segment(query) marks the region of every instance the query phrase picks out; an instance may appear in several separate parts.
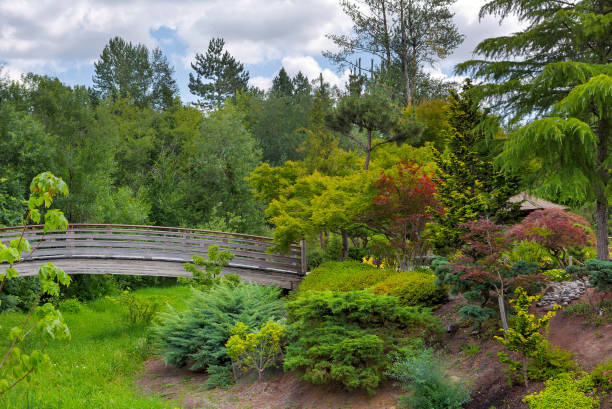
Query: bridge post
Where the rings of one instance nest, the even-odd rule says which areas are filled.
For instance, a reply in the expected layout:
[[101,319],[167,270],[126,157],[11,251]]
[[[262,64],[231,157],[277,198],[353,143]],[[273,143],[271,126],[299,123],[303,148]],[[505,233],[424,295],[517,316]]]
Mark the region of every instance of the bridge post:
[[306,246],[306,241],[303,235],[300,241],[300,250],[301,262],[300,275],[302,276],[306,275],[307,271],[307,267]]

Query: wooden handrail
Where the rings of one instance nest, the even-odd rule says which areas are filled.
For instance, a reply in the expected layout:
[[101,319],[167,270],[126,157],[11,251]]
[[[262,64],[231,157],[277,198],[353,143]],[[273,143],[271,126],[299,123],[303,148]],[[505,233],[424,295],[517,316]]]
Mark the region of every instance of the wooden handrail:
[[[231,265],[243,268],[278,271],[301,275],[306,273],[306,261],[305,242],[291,246],[288,254],[277,254],[271,251],[274,245],[273,238],[246,234],[197,229],[157,226],[97,224],[70,224],[67,230],[43,232],[43,225],[34,225],[28,226],[24,237],[32,242],[32,247],[37,250],[31,255],[23,254],[24,259],[20,263],[37,260],[64,258],[119,259],[123,258],[135,260],[140,258],[149,260],[153,259],[189,262],[194,254],[205,255],[211,245],[217,245],[223,250],[230,250],[234,255]],[[9,239],[21,233],[23,226],[0,228],[0,240]]]

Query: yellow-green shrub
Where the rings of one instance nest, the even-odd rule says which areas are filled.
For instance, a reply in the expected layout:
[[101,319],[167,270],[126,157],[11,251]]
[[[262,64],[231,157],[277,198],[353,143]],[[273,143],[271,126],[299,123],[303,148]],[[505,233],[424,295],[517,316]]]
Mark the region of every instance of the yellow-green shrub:
[[370,290],[374,293],[380,295],[391,295],[399,298],[400,304],[410,306],[434,306],[443,303],[447,297],[447,293],[446,289],[440,287],[435,284],[436,276],[430,273],[419,271],[404,272],[396,273],[375,285]]
[[300,285],[299,289],[300,293],[310,290],[321,291],[329,290],[334,291],[348,291],[363,290],[371,287],[376,284],[397,273],[392,270],[378,269],[370,265],[356,261],[346,261],[342,262],[327,262],[320,265],[307,275]]
[[545,382],[545,388],[540,392],[528,395],[523,398],[524,402],[528,403],[530,409],[595,409],[599,408],[599,400],[587,394],[592,392],[594,387],[592,379],[588,376],[582,378],[577,380],[574,374],[564,373],[555,378],[549,380]]

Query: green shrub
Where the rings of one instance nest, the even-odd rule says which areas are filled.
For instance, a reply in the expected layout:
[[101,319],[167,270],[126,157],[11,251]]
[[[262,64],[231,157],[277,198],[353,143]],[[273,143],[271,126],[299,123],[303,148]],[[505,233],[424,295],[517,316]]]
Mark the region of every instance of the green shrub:
[[563,308],[563,311],[566,315],[571,316],[575,315],[579,316],[586,317],[593,315],[595,311],[592,305],[588,303],[575,303],[577,304],[570,305]]
[[612,262],[608,261],[594,260],[587,260],[585,267],[586,270],[590,276],[590,283],[595,286],[602,290],[606,291],[612,289]]
[[470,322],[473,326],[473,330],[480,331],[482,324],[488,320],[496,315],[495,311],[492,309],[487,307],[483,307],[476,305],[464,305],[458,312],[459,316],[466,322]]
[[532,241],[522,241],[517,243],[509,254],[510,260],[516,262],[523,261],[530,264],[535,264],[536,268],[540,268],[542,269],[555,267],[555,260],[551,257],[549,252],[539,243]]
[[389,295],[398,297],[402,305],[415,306],[436,306],[445,302],[447,298],[447,293],[446,289],[435,284],[437,278],[430,272],[412,271],[394,274],[370,288],[373,293],[381,295]]
[[223,389],[227,389],[235,383],[233,374],[231,368],[228,366],[210,365],[207,369],[207,373],[209,376],[204,384],[204,388],[207,390],[213,389],[218,387]]
[[528,403],[530,409],[595,409],[599,408],[599,401],[595,398],[587,394],[593,392],[593,381],[587,376],[577,380],[575,374],[565,373],[555,378],[549,380],[545,382],[545,388],[540,392],[528,395],[523,398],[524,402]]
[[554,377],[562,373],[575,371],[579,368],[577,364],[573,359],[573,353],[555,345],[551,344],[545,339],[538,346],[535,354],[528,362],[527,367],[528,379],[543,381]]
[[151,296],[147,297],[143,296],[138,296],[128,291],[123,291],[118,297],[106,297],[111,301],[119,305],[123,308],[123,314],[128,323],[133,326],[137,326],[140,325],[145,326],[150,324],[155,316],[169,300],[167,297],[155,296]]
[[342,262],[325,262],[309,273],[301,283],[299,289],[300,292],[311,290],[323,291],[327,290],[334,291],[346,291],[363,290],[369,288],[396,273],[392,270],[378,269],[370,265],[360,262],[351,260]]
[[119,290],[116,284],[115,277],[111,275],[89,275],[84,274],[80,275],[72,275],[72,281],[69,287],[63,287],[61,293],[63,298],[68,299],[75,298],[82,302],[89,301],[104,297],[110,295],[117,294]]
[[545,276],[548,281],[561,282],[569,280],[572,277],[563,269],[549,269],[551,270],[544,271],[543,275]]
[[528,262],[523,260],[519,260],[511,266],[511,271],[513,275],[532,275],[537,273],[538,268],[538,264],[534,262]]
[[429,310],[423,310],[413,307],[402,307],[395,297],[373,295],[370,291],[335,292],[329,291],[308,291],[287,305],[287,314],[290,325],[288,331],[288,343],[284,365],[285,369],[299,371],[300,377],[315,384],[338,383],[349,389],[361,388],[372,394],[380,383],[389,364],[389,354],[408,342],[410,335],[417,335],[431,339],[440,335],[439,319],[431,314]]
[[598,365],[591,371],[591,376],[596,386],[606,391],[612,390],[612,357],[604,363]]
[[317,267],[324,262],[325,255],[324,251],[318,247],[309,246],[307,249],[307,271],[311,271]]
[[585,268],[585,267],[574,265],[570,265],[566,267],[566,273],[572,277],[574,279],[580,279],[588,276],[588,274]]
[[252,328],[258,328],[264,323],[282,318],[284,314],[283,303],[280,298],[281,292],[280,288],[259,286],[236,281],[224,280],[216,280],[210,289],[205,292],[193,289],[190,298],[186,301],[187,309],[181,312],[171,309],[167,312],[159,314],[159,318],[152,330],[156,338],[158,350],[164,357],[166,362],[181,368],[189,362],[192,370],[198,370],[214,365],[228,365],[230,362],[225,345],[231,335],[231,328],[239,321]]
[[76,314],[80,312],[82,305],[77,299],[68,299],[61,302],[59,308],[62,312]]
[[434,355],[431,349],[416,350],[413,355],[406,358],[401,358],[395,361],[387,373],[392,378],[399,382],[402,388],[407,391],[413,391],[410,395],[400,397],[399,402],[400,408],[439,409],[461,409],[470,399],[470,394],[465,385],[448,380]]
[[5,281],[2,291],[0,294],[0,312],[5,311],[17,310],[26,311],[32,306],[40,289],[40,282],[38,277],[17,277],[13,279]]

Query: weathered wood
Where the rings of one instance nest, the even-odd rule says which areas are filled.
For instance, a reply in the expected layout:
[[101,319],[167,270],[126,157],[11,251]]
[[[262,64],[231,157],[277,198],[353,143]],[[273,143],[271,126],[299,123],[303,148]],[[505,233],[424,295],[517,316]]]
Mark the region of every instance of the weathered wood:
[[[189,262],[194,254],[205,256],[210,246],[217,245],[223,250],[230,250],[235,257],[224,271],[239,274],[246,280],[268,285],[278,285],[285,288],[294,288],[306,272],[305,255],[305,242],[292,246],[286,254],[272,254],[271,250],[274,245],[272,238],[232,233],[168,227],[146,226],[73,224],[65,231],[51,231],[43,234],[42,226],[29,226],[23,238],[30,241],[35,252],[30,255],[24,254],[25,259],[15,265],[22,275],[36,275],[41,264],[50,260],[70,274],[127,274],[161,276],[186,276],[182,263]],[[6,242],[19,237],[21,233],[21,227],[0,228],[0,240]],[[4,272],[8,264],[0,264],[0,272]]]

